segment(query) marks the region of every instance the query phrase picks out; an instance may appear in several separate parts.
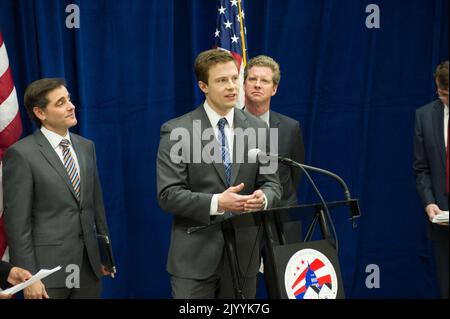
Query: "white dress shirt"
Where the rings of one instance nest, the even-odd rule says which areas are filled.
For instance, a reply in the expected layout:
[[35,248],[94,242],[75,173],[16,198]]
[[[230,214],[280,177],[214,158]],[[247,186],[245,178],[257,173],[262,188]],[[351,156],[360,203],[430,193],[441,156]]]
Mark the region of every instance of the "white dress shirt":
[[[225,116],[221,116],[212,109],[206,100],[203,105],[208,118],[214,131],[215,137],[219,140],[218,136],[219,132],[218,123],[220,119],[226,117],[227,123],[224,128],[226,138],[228,143],[229,148],[230,160],[233,164],[233,156],[234,134],[234,108],[231,109]],[[211,201],[210,208],[210,215],[223,215],[224,211],[218,211],[218,198],[220,194],[214,194]],[[263,209],[266,209],[268,205],[267,196],[264,194],[265,205]]]
[[66,139],[69,141],[69,146],[71,154],[75,162],[76,167],[78,171],[78,173],[80,180],[80,184],[81,182],[81,176],[80,169],[76,153],[75,152],[72,145],[69,132],[67,131],[66,135],[63,137],[58,134],[53,132],[49,130],[43,126],[41,126],[41,131],[57,154],[61,161],[64,166],[64,162],[62,146],[60,144],[61,140]]
[[228,143],[229,148],[230,160],[233,164],[233,153],[234,137],[233,139],[234,133],[234,107],[224,116],[217,114],[209,105],[205,100],[204,107],[205,111],[213,129],[217,140],[219,140],[219,132],[218,123],[221,118],[226,118],[227,122],[224,128],[226,138]]

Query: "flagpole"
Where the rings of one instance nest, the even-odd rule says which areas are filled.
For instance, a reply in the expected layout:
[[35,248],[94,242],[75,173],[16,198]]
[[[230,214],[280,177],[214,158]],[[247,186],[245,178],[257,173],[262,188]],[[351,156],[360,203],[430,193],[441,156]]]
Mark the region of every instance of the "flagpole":
[[244,67],[246,66],[247,56],[245,42],[246,44],[245,37],[245,36],[243,24],[242,9],[241,4],[241,0],[238,0],[239,18],[240,26],[240,30],[242,42],[242,55],[243,59]]

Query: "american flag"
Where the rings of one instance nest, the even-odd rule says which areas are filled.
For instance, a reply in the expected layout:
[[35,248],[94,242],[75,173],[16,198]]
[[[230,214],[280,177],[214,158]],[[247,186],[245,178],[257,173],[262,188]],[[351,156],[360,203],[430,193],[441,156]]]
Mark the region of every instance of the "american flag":
[[216,47],[226,50],[231,52],[238,64],[240,72],[240,81],[241,87],[238,102],[236,107],[241,108],[244,106],[244,95],[243,88],[244,70],[247,60],[247,47],[245,21],[244,0],[218,0],[217,15],[217,24],[215,32],[215,43]]
[[20,138],[22,131],[22,126],[18,106],[18,102],[8,58],[5,44],[4,43],[2,34],[0,32],[0,259],[4,260],[8,260],[7,251],[7,246],[2,215],[3,215],[3,203],[2,180],[2,162],[3,155],[7,148]]

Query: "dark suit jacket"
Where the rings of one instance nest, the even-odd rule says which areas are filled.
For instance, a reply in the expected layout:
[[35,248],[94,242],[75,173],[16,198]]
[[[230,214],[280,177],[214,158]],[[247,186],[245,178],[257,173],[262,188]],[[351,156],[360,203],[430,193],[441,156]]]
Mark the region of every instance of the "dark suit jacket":
[[66,276],[65,269],[68,264],[82,265],[83,247],[85,247],[92,267],[96,275],[100,278],[100,259],[96,233],[108,234],[101,189],[97,170],[94,143],[76,134],[70,134],[73,147],[77,156],[80,168],[81,188],[80,202],[77,199],[67,173],[59,157],[41,131],[37,130],[34,134],[22,139],[7,150],[3,161],[4,205],[5,226],[10,252],[11,262],[34,273],[43,268],[49,269],[61,265],[63,269],[43,280],[47,288],[64,287]]
[[[199,279],[204,279],[209,277],[215,272],[224,252],[224,241],[220,227],[213,227],[204,231],[187,234],[187,228],[210,224],[216,217],[210,216],[210,206],[213,195],[223,192],[227,187],[223,163],[192,163],[193,153],[188,141],[170,140],[171,132],[177,128],[184,128],[192,139],[200,139],[204,130],[212,127],[202,105],[193,111],[180,117],[163,124],[161,128],[161,137],[157,160],[157,178],[158,200],[162,209],[174,215],[167,266],[167,271],[171,274],[182,278]],[[281,196],[281,190],[276,173],[263,175],[258,173],[260,166],[256,163],[243,163],[239,164],[234,161],[232,167],[232,176],[231,185],[236,185],[243,182],[246,188],[239,194],[250,194],[257,189],[261,189],[267,197],[269,207],[276,206]],[[256,252],[251,260],[249,256],[255,242],[258,231],[255,227],[236,230],[236,240],[239,265],[242,274],[256,275],[259,267],[260,253]],[[234,131],[238,128],[266,128],[263,121],[239,109],[234,109]],[[177,164],[170,159],[170,149],[177,143],[182,143],[192,153],[187,156],[191,163],[181,162]],[[203,147],[210,143],[218,143],[212,135],[208,141],[202,141]],[[233,158],[237,156],[235,140]],[[194,121],[201,124],[201,129],[194,125]],[[248,145],[245,144],[244,154],[248,153]],[[247,267],[250,263],[250,267],[247,273]]]
[[6,262],[2,261],[0,261],[0,287],[1,289],[5,289],[7,286],[7,280],[10,271],[13,266],[10,264]]
[[[414,143],[414,169],[416,177],[416,188],[422,200],[424,207],[431,203],[438,205],[441,210],[449,210],[448,196],[445,193],[446,163],[446,153],[444,135],[444,104],[439,100],[437,100],[417,109],[416,113]],[[433,224],[431,230],[431,235],[433,238],[433,233],[437,227],[445,227]]]
[[[271,128],[278,128],[278,153],[280,156],[292,159],[297,162],[304,163],[304,145],[302,137],[302,134],[299,122],[291,118],[271,110],[269,119]],[[297,188],[300,181],[301,172],[300,169],[281,164],[279,165],[279,178],[283,190],[281,199],[279,205],[283,207],[295,205],[297,204]]]

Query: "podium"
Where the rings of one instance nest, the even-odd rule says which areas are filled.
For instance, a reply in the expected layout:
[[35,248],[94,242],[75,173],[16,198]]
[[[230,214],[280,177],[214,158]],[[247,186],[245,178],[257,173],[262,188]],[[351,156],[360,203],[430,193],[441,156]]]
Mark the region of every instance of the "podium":
[[[272,299],[324,299],[343,298],[345,297],[336,248],[337,241],[336,234],[332,235],[334,227],[330,219],[332,214],[340,207],[344,209],[350,208],[350,213],[347,218],[355,225],[355,219],[359,217],[358,199],[351,199],[326,203],[327,210],[322,203],[318,203],[277,208],[249,213],[236,214],[229,218],[202,228],[221,227],[233,282],[236,299],[244,298],[241,288],[243,276],[240,272],[236,255],[235,233],[236,229],[254,226],[261,227],[263,232],[262,236],[264,267],[268,297]],[[301,225],[307,231],[303,232],[299,229],[299,233],[305,233],[301,241],[292,243],[285,242],[282,224],[293,221],[301,221]],[[327,218],[327,211],[331,212]]]

